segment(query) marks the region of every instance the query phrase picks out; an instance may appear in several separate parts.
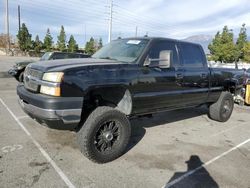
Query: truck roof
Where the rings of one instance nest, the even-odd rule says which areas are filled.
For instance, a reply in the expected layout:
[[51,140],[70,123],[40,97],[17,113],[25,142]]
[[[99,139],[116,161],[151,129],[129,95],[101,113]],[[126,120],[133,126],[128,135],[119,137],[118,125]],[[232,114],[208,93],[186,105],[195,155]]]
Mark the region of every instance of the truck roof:
[[[134,40],[163,40],[177,42],[182,43],[186,43],[196,45],[202,46],[200,44],[187,41],[183,40],[169,38],[163,37],[130,37],[128,38],[121,38],[123,39]],[[117,40],[121,40],[121,39],[117,39]]]

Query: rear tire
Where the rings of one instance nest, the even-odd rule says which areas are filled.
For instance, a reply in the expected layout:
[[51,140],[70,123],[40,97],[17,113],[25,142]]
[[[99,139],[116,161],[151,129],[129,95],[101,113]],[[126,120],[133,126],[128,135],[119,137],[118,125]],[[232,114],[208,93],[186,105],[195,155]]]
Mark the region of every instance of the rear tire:
[[80,147],[81,152],[89,159],[97,163],[104,163],[109,162],[121,156],[125,151],[129,141],[131,130],[130,123],[128,119],[124,114],[119,111],[107,106],[97,107],[89,116],[82,127],[77,134],[77,141]]
[[220,96],[220,97],[217,102],[211,105],[210,104],[209,110],[209,114],[208,114],[211,119],[221,122],[226,122],[230,117],[232,113],[234,106],[234,100],[232,94],[228,92],[222,92]]

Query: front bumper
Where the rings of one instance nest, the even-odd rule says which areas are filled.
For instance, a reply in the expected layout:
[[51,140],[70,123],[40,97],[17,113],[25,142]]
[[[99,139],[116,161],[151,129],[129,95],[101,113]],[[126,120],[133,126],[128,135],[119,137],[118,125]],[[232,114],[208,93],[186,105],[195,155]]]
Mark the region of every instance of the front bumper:
[[82,109],[83,97],[53,97],[40,94],[33,93],[25,89],[23,85],[19,85],[17,88],[17,93],[19,96],[19,103],[22,108],[28,115],[34,119],[36,119],[39,123],[44,124],[52,128],[61,129],[74,129],[79,123],[81,119]]

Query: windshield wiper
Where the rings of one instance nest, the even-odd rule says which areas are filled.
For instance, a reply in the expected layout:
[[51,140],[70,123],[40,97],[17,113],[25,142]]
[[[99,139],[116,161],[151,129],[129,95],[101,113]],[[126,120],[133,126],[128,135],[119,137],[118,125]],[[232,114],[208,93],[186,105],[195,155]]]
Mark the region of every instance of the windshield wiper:
[[[113,60],[124,63],[128,63],[129,62],[119,60],[115,58],[112,58],[108,56],[104,57],[97,57],[100,59],[104,59]],[[95,56],[94,58],[96,58]]]
[[105,56],[107,57],[100,57],[100,59],[105,59],[114,60],[118,61],[118,59],[109,57],[110,56]]

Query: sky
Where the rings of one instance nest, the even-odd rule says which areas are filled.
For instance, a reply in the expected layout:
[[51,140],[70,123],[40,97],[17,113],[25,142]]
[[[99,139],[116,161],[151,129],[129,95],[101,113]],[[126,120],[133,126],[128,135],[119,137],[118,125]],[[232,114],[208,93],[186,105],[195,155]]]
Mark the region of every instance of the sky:
[[[203,34],[208,35],[214,35],[217,31],[222,30],[223,26],[227,25],[237,35],[242,24],[245,23],[248,30],[248,36],[250,33],[250,5],[249,0],[145,0],[113,0],[113,10],[112,39],[119,37],[135,37],[137,28],[137,36],[144,36],[146,33],[149,36],[156,36],[180,39],[183,39],[190,36]],[[14,0],[9,0],[9,13],[10,31],[11,35],[16,36],[18,29],[18,21],[17,6],[21,5],[21,22],[26,24],[33,38],[38,34],[42,41],[46,33],[47,28],[49,28],[53,37],[53,41],[56,43],[58,33],[59,35],[61,25],[63,25],[67,36],[67,41],[72,34],[77,41],[80,47],[84,46],[86,41],[92,36],[96,39],[102,38],[104,43],[107,43],[108,37],[108,26],[110,14],[109,15],[110,0]],[[5,4],[6,0],[0,0],[0,33],[5,33]]]

